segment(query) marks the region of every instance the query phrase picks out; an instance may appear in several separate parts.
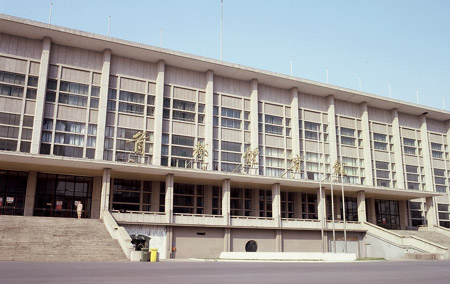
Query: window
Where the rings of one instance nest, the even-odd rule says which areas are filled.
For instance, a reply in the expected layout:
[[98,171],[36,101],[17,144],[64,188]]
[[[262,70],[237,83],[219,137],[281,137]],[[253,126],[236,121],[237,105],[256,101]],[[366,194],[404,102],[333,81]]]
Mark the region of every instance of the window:
[[265,123],[280,125],[284,124],[283,123],[283,118],[281,117],[269,115],[265,115]]
[[431,145],[432,153],[432,157],[438,159],[442,159],[443,155],[442,148],[442,144],[434,143],[432,141]]
[[353,129],[341,127],[340,130],[341,136],[345,136],[354,137],[355,130]]
[[341,136],[341,143],[342,145],[355,146],[355,138],[352,138]]
[[386,137],[388,137],[384,134],[377,133],[373,133],[373,139],[376,141],[382,142],[386,142]]
[[221,149],[223,150],[237,152],[241,152],[241,150],[242,144],[240,143],[230,142],[226,141],[222,141],[221,144]]
[[265,125],[265,133],[280,135],[284,134],[283,133],[283,127],[276,126],[272,125]]
[[120,91],[119,98],[120,100],[125,101],[136,103],[144,103],[145,97],[145,95],[143,94],[136,93],[124,91]]
[[67,82],[61,81],[60,86],[60,91],[63,92],[67,92],[71,93],[84,95],[88,95],[89,86],[87,85],[77,83]]
[[226,117],[233,118],[237,118],[239,119],[241,115],[241,111],[240,110],[236,110],[222,107],[221,111],[221,115]]
[[178,100],[173,99],[173,109],[185,110],[194,112],[195,110],[195,104],[194,102],[190,102]]
[[[5,71],[0,71],[0,82],[8,83],[13,84],[20,85],[24,85],[25,83],[25,75],[7,72]],[[34,78],[36,77],[31,77]]]
[[194,146],[194,139],[193,137],[181,136],[176,135],[172,135],[172,144],[187,146]]
[[124,112],[136,114],[143,114],[144,110],[144,106],[142,105],[131,104],[129,103],[119,102],[119,111]]
[[233,119],[223,118],[222,117],[221,122],[222,126],[225,127],[240,129],[241,127],[241,121]]

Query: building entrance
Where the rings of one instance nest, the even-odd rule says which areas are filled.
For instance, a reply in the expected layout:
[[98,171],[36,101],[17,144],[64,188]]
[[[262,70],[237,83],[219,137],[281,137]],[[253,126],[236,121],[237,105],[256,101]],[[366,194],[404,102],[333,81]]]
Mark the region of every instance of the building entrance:
[[400,227],[399,205],[398,201],[388,200],[375,200],[375,210],[377,222],[377,225],[386,229],[399,230]]
[[76,209],[79,202],[83,204],[82,218],[90,218],[90,212],[92,197],[93,178],[89,177],[62,175],[39,173],[37,179],[36,196],[34,212],[34,216],[65,217],[77,217]]
[[28,174],[25,172],[14,171],[0,170],[0,215],[24,215],[25,198],[26,194],[27,180]]

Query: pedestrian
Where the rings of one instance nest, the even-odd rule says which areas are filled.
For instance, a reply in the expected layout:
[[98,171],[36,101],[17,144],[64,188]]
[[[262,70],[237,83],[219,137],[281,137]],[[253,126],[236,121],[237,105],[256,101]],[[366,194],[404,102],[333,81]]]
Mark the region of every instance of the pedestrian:
[[78,219],[80,219],[82,214],[83,206],[82,202],[80,200],[77,205],[77,213]]

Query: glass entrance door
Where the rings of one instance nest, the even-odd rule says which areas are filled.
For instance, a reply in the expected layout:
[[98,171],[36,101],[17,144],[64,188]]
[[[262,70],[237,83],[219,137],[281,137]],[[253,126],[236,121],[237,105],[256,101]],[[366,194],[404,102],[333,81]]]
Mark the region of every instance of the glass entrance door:
[[89,177],[62,175],[38,173],[34,214],[36,216],[63,217],[77,217],[76,206],[80,201],[83,205],[82,218],[90,218],[90,213],[92,194],[93,178]]
[[25,198],[26,194],[27,180],[28,174],[25,172],[14,171],[0,170],[0,215],[24,215]]
[[400,223],[399,208],[398,201],[388,200],[375,200],[375,210],[377,221],[377,225],[384,228],[394,230],[400,230]]

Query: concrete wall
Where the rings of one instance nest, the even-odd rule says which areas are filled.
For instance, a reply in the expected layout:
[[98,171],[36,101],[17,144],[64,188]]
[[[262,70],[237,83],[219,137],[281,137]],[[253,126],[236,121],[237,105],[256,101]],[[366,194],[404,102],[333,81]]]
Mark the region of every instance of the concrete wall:
[[398,259],[405,258],[405,253],[415,253],[418,251],[404,249],[382,240],[374,237],[372,235],[366,234],[364,241],[364,252],[366,257],[376,257],[390,259]]
[[283,252],[322,252],[322,246],[321,235],[320,231],[282,231]]
[[245,252],[245,246],[248,241],[252,240],[256,241],[257,245],[257,252],[276,252],[276,230],[266,230],[244,229],[231,229],[231,251],[236,252]]
[[150,248],[156,248],[158,251],[160,259],[164,259],[168,258],[166,251],[166,246],[167,242],[166,231],[167,231],[165,226],[157,226],[135,225],[123,225],[129,235],[133,235],[133,234],[137,235],[141,234],[142,235],[148,236],[151,238],[150,243]]
[[176,248],[174,255],[175,258],[218,258],[223,250],[224,244],[224,229],[218,228],[203,228],[181,227],[173,227],[172,246]]

